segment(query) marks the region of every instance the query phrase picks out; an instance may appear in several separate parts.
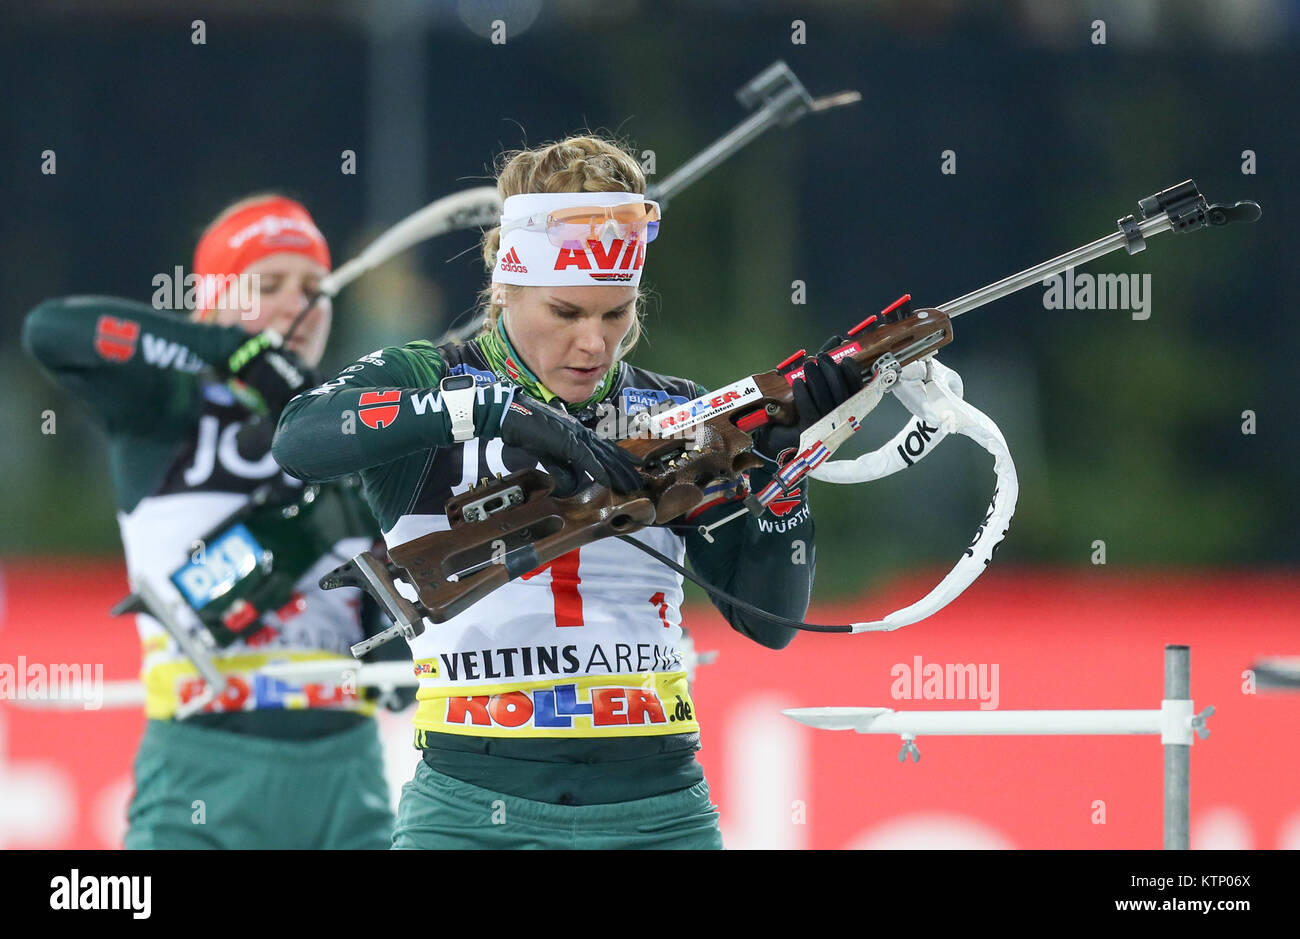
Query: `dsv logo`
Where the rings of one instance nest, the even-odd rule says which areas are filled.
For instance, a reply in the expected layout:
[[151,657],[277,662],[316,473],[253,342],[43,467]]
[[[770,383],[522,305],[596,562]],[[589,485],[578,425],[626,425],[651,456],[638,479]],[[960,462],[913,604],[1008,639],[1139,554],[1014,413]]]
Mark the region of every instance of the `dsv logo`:
[[914,461],[922,456],[933,434],[938,433],[938,428],[927,424],[923,419],[918,419],[916,426],[896,449],[901,459],[909,466],[913,465]]

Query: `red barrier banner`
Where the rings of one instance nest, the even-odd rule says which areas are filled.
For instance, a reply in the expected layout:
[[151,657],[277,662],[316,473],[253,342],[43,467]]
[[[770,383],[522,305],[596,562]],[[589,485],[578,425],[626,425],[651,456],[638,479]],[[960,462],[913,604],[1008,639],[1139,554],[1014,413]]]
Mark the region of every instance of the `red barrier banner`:
[[[703,729],[703,762],[729,848],[1156,848],[1161,844],[1162,752],[1158,736],[919,736],[920,762],[898,762],[899,738],[811,729],[780,715],[783,708],[834,705],[918,710],[1157,709],[1163,694],[1163,650],[1167,642],[1190,645],[1194,707],[1216,706],[1209,740],[1196,740],[1191,756],[1192,848],[1300,848],[1300,762],[1290,745],[1300,738],[1300,693],[1257,688],[1248,668],[1263,656],[1300,655],[1300,578],[1293,574],[1052,572],[996,568],[936,617],[895,632],[853,636],[801,634],[785,650],[768,650],[730,630],[711,606],[691,605],[686,617],[700,651],[718,651],[716,663],[700,667],[693,692]],[[38,710],[0,700],[0,848],[120,848],[131,789],[131,765],[144,722],[138,709]],[[53,560],[0,563],[0,665],[103,666],[104,681],[133,679],[140,665],[133,625],[106,612],[128,589],[121,564]],[[808,617],[817,623],[869,620],[920,597],[934,581],[919,574],[852,603],[814,606]],[[381,715],[388,774],[394,797],[415,766],[407,715]]]
[[[1158,736],[919,736],[920,762],[899,763],[899,737],[812,729],[779,715],[783,708],[821,706],[885,707],[897,710],[976,710],[999,709],[1158,709],[1163,695],[1164,645],[1190,645],[1192,695],[1197,712],[1212,704],[1211,737],[1192,744],[1190,840],[1193,848],[1300,848],[1300,693],[1255,688],[1247,669],[1262,655],[1300,655],[1300,577],[1285,575],[1053,573],[999,568],[989,572],[953,604],[929,620],[893,632],[847,636],[801,633],[784,651],[767,650],[727,629],[719,617],[696,633],[699,650],[718,649],[717,663],[701,668],[693,693],[704,730],[701,758],[721,813],[727,847],[894,848],[1149,849],[1162,847],[1162,750]],[[814,608],[810,620],[832,624],[870,620],[919,598],[936,580],[922,575],[852,603]],[[947,681],[953,672],[974,680]]]

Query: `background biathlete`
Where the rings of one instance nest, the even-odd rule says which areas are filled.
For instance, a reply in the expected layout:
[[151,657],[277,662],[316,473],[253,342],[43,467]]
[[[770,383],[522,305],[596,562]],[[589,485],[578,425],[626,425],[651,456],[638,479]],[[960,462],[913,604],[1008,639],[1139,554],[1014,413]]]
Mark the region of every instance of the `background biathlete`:
[[[498,175],[504,223],[486,234],[482,253],[491,274],[484,330],[472,341],[435,347],[425,340],[376,351],[286,406],[273,451],[287,471],[308,480],[359,471],[390,548],[448,526],[444,503],[481,479],[543,464],[564,496],[594,479],[622,493],[639,488],[639,476],[626,453],[594,432],[605,405],[631,413],[668,401],[685,402],[705,392],[692,380],[650,372],[623,360],[640,335],[638,286],[648,246],[658,234],[658,207],[644,199],[645,181],[636,159],[610,141],[584,136],[511,156]],[[601,539],[510,582],[443,624],[431,625],[410,644],[421,679],[415,723],[423,760],[403,792],[393,844],[399,848],[510,847],[721,848],[717,811],[696,758],[701,736],[681,654],[681,576],[618,539]],[[709,545],[695,529],[735,509],[741,487],[717,484],[687,523],[645,529],[631,536],[681,562],[683,557],[710,582],[776,613],[801,619],[809,601],[815,560],[812,519],[805,501],[787,515],[783,532],[763,532],[752,517],[721,527]],[[810,424],[862,386],[856,366],[809,359],[810,395],[802,396],[801,427]],[[479,391],[471,428],[456,433],[438,392],[445,375],[473,375]],[[774,650],[788,645],[795,631],[717,604],[735,630]],[[773,455],[797,440],[798,427],[763,436],[761,451]],[[808,564],[792,564],[793,540],[805,542]],[[751,487],[765,485],[777,465],[752,472]],[[359,417],[355,434],[339,433],[346,413]]]
[[146,612],[135,615],[142,645],[147,725],[135,762],[135,791],[129,809],[127,848],[385,848],[390,844],[392,817],[371,700],[341,688],[291,686],[257,673],[268,660],[348,659],[350,644],[384,625],[356,590],[321,591],[316,583],[323,572],[373,543],[379,531],[353,480],[307,488],[281,471],[268,450],[276,416],[291,396],[319,381],[314,372],[330,332],[331,304],[321,299],[284,344],[280,339],[331,266],[327,244],[304,207],[286,197],[270,194],[242,200],[223,211],[204,233],[195,252],[196,309],[190,318],[124,299],[75,297],[43,302],[26,318],[23,343],[54,379],[88,405],[105,429],[128,572],[168,598],[184,597],[184,626],[207,629],[218,642],[214,661],[227,683],[220,697],[195,715],[177,721],[177,709],[205,688],[204,681],[159,621]]

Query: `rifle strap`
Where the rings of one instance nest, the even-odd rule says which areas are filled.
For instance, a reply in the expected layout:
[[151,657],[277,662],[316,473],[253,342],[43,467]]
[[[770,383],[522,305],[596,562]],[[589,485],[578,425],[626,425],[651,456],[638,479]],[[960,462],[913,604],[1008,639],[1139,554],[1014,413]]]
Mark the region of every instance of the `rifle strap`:
[[812,624],[768,612],[698,578],[687,569],[672,559],[628,535],[618,535],[620,539],[653,557],[701,587],[711,595],[752,615],[789,627],[806,631],[836,633],[847,633],[855,631],[853,626],[847,624],[837,625]]
[[853,624],[852,632],[890,631],[931,616],[961,594],[984,571],[1009,528],[1018,497],[1018,478],[1006,441],[992,419],[962,399],[961,376],[932,357],[906,365],[892,390],[896,396],[917,418],[882,447],[854,460],[826,462],[809,474],[822,481],[847,484],[873,481],[913,465],[934,449],[933,445],[954,432],[969,437],[993,456],[996,485],[987,513],[972,541],[951,571],[922,599],[879,620]]
[[808,623],[765,611],[696,577],[682,565],[629,536],[617,536],[705,589],[710,595],[753,615],[794,629],[828,633],[852,633],[893,630],[928,617],[955,599],[984,571],[1008,529],[1018,498],[1018,478],[1006,441],[993,420],[962,399],[962,381],[956,372],[931,358],[906,365],[892,391],[916,417],[887,444],[854,460],[825,462],[808,474],[823,481],[846,484],[872,481],[914,465],[948,434],[958,433],[971,438],[993,456],[997,483],[985,518],[969,547],[953,568],[924,598],[875,621],[836,625]]

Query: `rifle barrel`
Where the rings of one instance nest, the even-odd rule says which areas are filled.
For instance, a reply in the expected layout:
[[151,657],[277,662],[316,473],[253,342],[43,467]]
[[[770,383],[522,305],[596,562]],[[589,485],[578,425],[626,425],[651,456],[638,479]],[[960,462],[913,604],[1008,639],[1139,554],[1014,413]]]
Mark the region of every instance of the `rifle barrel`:
[[[1128,240],[1123,232],[1119,231],[954,299],[936,307],[953,318],[1051,277],[1077,265],[1083,264],[1125,247]],[[1139,223],[1138,228],[1143,238],[1169,230],[1172,226],[1166,213],[1162,212]]]

